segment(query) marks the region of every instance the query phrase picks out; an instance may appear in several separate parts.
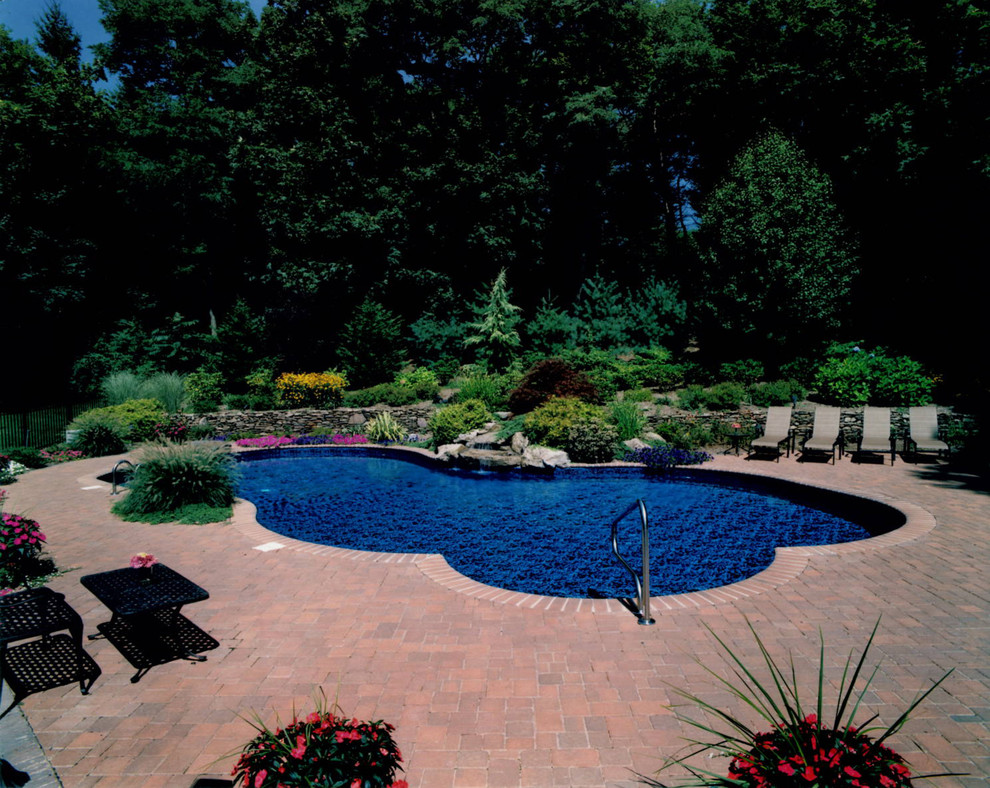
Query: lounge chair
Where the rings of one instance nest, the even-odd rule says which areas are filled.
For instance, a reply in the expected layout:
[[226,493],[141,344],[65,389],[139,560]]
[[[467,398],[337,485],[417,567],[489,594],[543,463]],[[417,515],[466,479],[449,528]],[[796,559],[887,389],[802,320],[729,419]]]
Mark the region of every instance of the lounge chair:
[[881,407],[872,407],[866,406],[863,412],[863,427],[858,446],[852,453],[856,457],[869,453],[890,453],[892,466],[894,462],[895,450],[895,440],[891,436],[890,408]]
[[838,447],[841,456],[841,447],[842,441],[840,427],[840,420],[841,412],[838,407],[818,406],[815,411],[813,429],[812,434],[804,444],[801,451],[802,460],[807,454],[827,452],[831,455],[832,464],[835,463],[836,450]]
[[950,449],[947,443],[939,439],[937,410],[935,406],[909,407],[909,435],[907,439],[905,449],[910,451],[916,463],[918,453],[923,452],[929,453],[934,451],[939,456],[944,455],[948,456]]
[[762,436],[753,440],[750,445],[750,454],[771,451],[775,454],[775,458],[778,463],[782,444],[786,444],[787,457],[790,456],[791,433],[790,429],[791,411],[791,406],[770,406],[768,410],[766,421]]

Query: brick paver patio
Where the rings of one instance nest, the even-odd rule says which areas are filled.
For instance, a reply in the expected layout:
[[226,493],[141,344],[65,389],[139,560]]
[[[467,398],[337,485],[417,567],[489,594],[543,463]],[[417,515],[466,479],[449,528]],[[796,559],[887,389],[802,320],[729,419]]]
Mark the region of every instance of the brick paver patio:
[[[109,514],[109,488],[94,478],[114,465],[111,457],[29,472],[10,487],[9,509],[39,519],[64,575],[51,582],[82,615],[89,633],[109,617],[106,609],[78,583],[80,575],[123,566],[134,552],[148,551],[208,589],[211,597],[184,612],[221,643],[204,664],[181,661],[155,667],[136,685],[129,681],[134,671],[105,639],[86,644],[104,671],[88,697],[72,686],[29,697],[22,707],[66,788],[186,788],[200,775],[225,776],[234,759],[224,757],[249,739],[252,729],[237,715],[258,711],[268,722],[308,708],[314,688],[323,687],[350,715],[391,720],[406,758],[406,777],[413,788],[603,786],[628,788],[680,747],[686,733],[664,706],[676,699],[668,685],[689,690],[736,713],[746,714],[694,660],[721,669],[707,625],[754,664],[756,651],[743,619],[750,618],[775,656],[791,652],[811,696],[821,629],[835,684],[847,653],[863,646],[878,615],[883,616],[873,655],[884,663],[865,702],[888,724],[916,694],[952,667],[956,672],[924,704],[893,743],[918,771],[962,771],[970,777],[939,780],[938,786],[985,786],[990,775],[990,495],[970,478],[951,476],[935,465],[893,465],[747,462],[739,457],[719,457],[715,467],[780,476],[901,502],[910,516],[910,533],[838,549],[791,551],[767,574],[726,592],[653,600],[657,626],[643,627],[616,602],[561,603],[488,589],[453,575],[436,558],[361,554],[293,543],[252,524],[246,506],[232,524],[201,526],[124,524]],[[274,540],[286,547],[265,552],[254,548]]]

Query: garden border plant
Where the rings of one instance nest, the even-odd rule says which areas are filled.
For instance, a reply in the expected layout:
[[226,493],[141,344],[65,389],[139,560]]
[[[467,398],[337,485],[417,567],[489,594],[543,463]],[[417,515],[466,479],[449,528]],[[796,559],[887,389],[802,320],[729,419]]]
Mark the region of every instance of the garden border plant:
[[[772,657],[749,618],[744,619],[753,636],[771,680],[763,682],[706,623],[705,627],[717,642],[735,680],[725,678],[711,666],[696,658],[695,662],[721,686],[770,726],[768,732],[757,731],[738,717],[692,693],[673,687],[674,693],[696,709],[704,711],[717,721],[711,724],[683,714],[680,705],[669,706],[680,722],[715,737],[716,741],[687,740],[686,751],[666,759],[658,774],[674,766],[685,768],[691,776],[681,781],[682,788],[805,788],[816,786],[832,788],[910,788],[912,780],[955,775],[959,773],[942,773],[911,776],[904,759],[884,743],[904,726],[913,710],[952,674],[952,668],[915,698],[890,726],[873,725],[878,715],[872,715],[859,726],[853,722],[880,667],[877,663],[857,694],[855,686],[864,669],[868,653],[881,622],[877,619],[860,657],[851,671],[853,652],[847,656],[838,689],[838,699],[831,722],[824,718],[825,651],[824,636],[819,632],[819,660],[814,711],[807,709],[802,702],[793,655],[785,669]],[[726,775],[693,765],[693,758],[706,753],[731,758]],[[666,784],[639,774],[644,785],[666,788]]]

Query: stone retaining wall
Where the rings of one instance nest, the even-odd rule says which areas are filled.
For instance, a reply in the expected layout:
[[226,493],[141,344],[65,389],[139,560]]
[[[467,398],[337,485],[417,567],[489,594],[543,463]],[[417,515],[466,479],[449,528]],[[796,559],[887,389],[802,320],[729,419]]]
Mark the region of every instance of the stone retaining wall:
[[386,410],[410,433],[422,433],[427,431],[427,420],[435,409],[431,403],[411,406],[391,407],[280,410],[270,411],[228,411],[192,415],[188,417],[191,424],[207,424],[218,434],[227,435],[245,433],[269,434],[336,433],[360,432],[367,421]]
[[[324,432],[329,433],[361,431],[367,421],[386,410],[409,432],[420,434],[428,431],[428,420],[436,405],[424,403],[412,406],[394,407],[377,406],[368,408],[307,409],[270,411],[230,411],[190,415],[189,422],[209,425],[218,434],[254,433],[259,434],[295,434]],[[694,413],[663,407],[646,406],[648,428],[655,430],[659,424],[669,421],[713,427],[717,422],[730,426],[734,423],[742,424],[744,432],[751,433],[755,425],[762,427],[766,419],[766,411],[762,409],[744,409],[733,411]],[[842,409],[841,428],[847,444],[855,443],[862,431],[863,408]],[[799,406],[792,411],[792,423],[800,446],[813,429],[814,406]],[[942,434],[951,424],[971,425],[972,417],[954,413],[950,408],[939,408],[939,421]],[[891,411],[891,423],[895,435],[905,435],[908,424],[907,408],[898,408]]]

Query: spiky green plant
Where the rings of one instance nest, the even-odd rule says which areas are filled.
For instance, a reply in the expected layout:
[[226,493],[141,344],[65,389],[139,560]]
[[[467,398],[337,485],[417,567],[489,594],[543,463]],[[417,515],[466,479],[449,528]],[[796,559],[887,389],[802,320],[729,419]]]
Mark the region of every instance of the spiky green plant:
[[609,421],[618,431],[619,439],[624,441],[639,437],[646,425],[646,418],[636,402],[622,400],[624,401],[614,401],[609,404]]
[[[868,652],[880,623],[878,619],[854,668],[852,651],[847,657],[839,684],[838,701],[831,721],[824,720],[823,688],[825,683],[824,639],[820,637],[819,667],[814,711],[809,711],[802,702],[792,655],[785,670],[774,660],[748,618],[747,624],[754,637],[771,679],[763,681],[706,625],[721,648],[735,680],[723,677],[713,668],[697,659],[699,665],[744,706],[768,723],[769,732],[759,732],[728,711],[686,691],[674,688],[674,692],[688,703],[671,707],[679,721],[715,737],[715,741],[688,739],[687,751],[668,758],[657,773],[678,765],[690,773],[679,785],[697,788],[816,788],[860,787],[909,788],[912,778],[903,758],[887,746],[885,742],[902,728],[914,709],[952,673],[952,669],[917,696],[890,726],[874,725],[877,715],[873,715],[857,726],[853,721],[880,667],[876,664],[858,691],[854,688],[863,673]],[[732,758],[726,776],[694,765],[691,760],[705,752]],[[706,712],[717,721],[709,723],[684,715],[679,708],[689,704]],[[666,784],[639,774],[644,785],[666,788]],[[949,776],[944,774],[915,775],[914,779]]]
[[389,411],[385,411],[369,421],[365,426],[365,433],[369,439],[377,443],[401,441],[406,435],[406,431],[395,419]]

